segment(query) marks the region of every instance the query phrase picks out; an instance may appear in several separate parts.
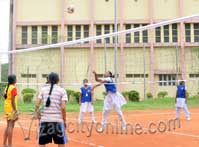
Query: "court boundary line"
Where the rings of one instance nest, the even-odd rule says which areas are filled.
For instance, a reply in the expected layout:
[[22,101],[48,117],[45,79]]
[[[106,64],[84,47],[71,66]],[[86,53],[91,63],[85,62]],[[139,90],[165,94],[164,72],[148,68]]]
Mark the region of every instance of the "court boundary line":
[[[169,112],[163,113],[159,112],[161,113],[157,113],[143,114],[128,114],[126,115],[135,116],[141,116],[139,117],[144,116],[151,116],[160,115],[164,115],[175,114],[175,112]],[[96,118],[102,117],[102,114],[97,114],[99,115],[95,115],[95,119]],[[199,113],[195,112],[190,113],[192,112],[189,113],[192,115],[199,115]],[[116,114],[112,114],[108,117],[115,117],[118,115]],[[87,116],[83,118],[86,119],[86,120],[91,118]],[[78,111],[77,114],[79,113]]]

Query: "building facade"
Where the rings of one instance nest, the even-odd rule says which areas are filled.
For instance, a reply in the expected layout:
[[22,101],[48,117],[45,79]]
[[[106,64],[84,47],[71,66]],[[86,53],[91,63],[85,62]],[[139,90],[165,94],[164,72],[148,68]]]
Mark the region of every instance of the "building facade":
[[[164,26],[154,29],[118,36],[118,60],[117,62],[119,82],[132,82],[132,84],[124,84],[119,85],[120,91],[138,90],[143,99],[144,88],[146,85],[146,93],[151,92],[154,96],[161,91],[167,91],[170,96],[175,96],[175,82],[171,81],[183,78],[187,80],[188,91],[193,95],[199,92],[199,84],[198,80],[199,76],[199,18],[183,22]],[[14,32],[15,36],[13,37],[14,45],[14,50],[51,44],[66,41],[70,41],[93,36],[114,32],[114,0],[27,0],[14,0]],[[80,83],[84,78],[88,78],[93,83],[92,70],[96,70],[101,77],[106,69],[114,72],[114,37],[103,39],[69,46],[24,53],[14,54],[12,69],[18,76],[18,81],[26,83],[40,83],[45,82],[47,74],[52,71],[60,72],[61,81],[68,88],[77,89],[77,86],[72,86],[66,85],[72,83]],[[199,14],[199,0],[118,0],[118,19],[118,31],[157,23],[162,21],[195,14]],[[68,13],[67,8],[72,5],[74,6],[74,13]],[[146,84],[144,87],[144,72],[146,77]],[[103,90],[99,88],[97,93],[101,93]],[[157,81],[168,81],[166,82],[155,82]]]

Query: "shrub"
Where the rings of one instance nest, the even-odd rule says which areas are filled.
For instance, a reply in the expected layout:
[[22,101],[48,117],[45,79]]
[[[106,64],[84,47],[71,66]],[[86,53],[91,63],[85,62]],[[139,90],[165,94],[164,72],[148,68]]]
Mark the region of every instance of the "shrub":
[[139,92],[138,92],[134,90],[133,90],[129,92],[128,91],[128,96],[129,100],[135,102],[139,102],[140,97],[139,96]]
[[22,93],[22,95],[26,94],[27,93],[32,93],[33,95],[37,92],[33,89],[31,88],[27,88],[23,89],[21,93]]
[[126,98],[127,101],[129,98],[129,92],[125,91],[123,93],[122,91],[122,95]]
[[149,99],[154,97],[153,96],[152,93],[148,92],[147,95],[148,100]]
[[75,91],[71,90],[66,90],[68,97],[68,101],[73,100],[73,98]]
[[105,97],[107,93],[105,91],[103,92],[102,93],[103,97]]
[[75,102],[79,103],[80,92],[77,92],[73,90],[66,90],[68,96],[68,100],[71,102]]
[[158,98],[165,98],[168,94],[168,92],[164,91],[160,91],[158,94]]
[[24,103],[31,103],[34,96],[34,94],[32,93],[24,93],[23,98]]
[[77,103],[79,103],[80,92],[75,92],[73,95]]

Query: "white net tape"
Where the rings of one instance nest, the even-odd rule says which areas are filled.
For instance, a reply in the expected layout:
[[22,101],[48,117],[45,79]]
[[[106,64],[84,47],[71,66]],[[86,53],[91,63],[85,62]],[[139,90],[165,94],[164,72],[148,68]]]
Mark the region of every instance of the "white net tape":
[[62,46],[68,46],[77,44],[82,43],[89,41],[95,41],[95,40],[107,38],[120,35],[123,34],[127,34],[135,32],[140,32],[146,30],[153,29],[162,26],[170,24],[177,23],[190,20],[192,19],[199,18],[199,14],[195,14],[197,15],[194,15],[183,17],[178,18],[166,21],[161,22],[159,23],[148,25],[136,28],[128,29],[129,30],[124,30],[107,34],[91,37],[80,39],[72,41],[68,41],[54,44],[41,46],[37,47],[34,47],[23,49],[11,51],[1,51],[0,54],[20,53],[25,52],[35,51],[48,49],[50,48],[54,48]]

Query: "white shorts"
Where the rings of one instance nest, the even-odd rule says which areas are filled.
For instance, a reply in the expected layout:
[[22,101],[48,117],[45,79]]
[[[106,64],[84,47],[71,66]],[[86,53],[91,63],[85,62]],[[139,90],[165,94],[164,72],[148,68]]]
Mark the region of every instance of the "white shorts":
[[184,98],[177,98],[176,101],[176,107],[183,108],[184,108],[185,104],[186,105],[185,101],[187,100]]
[[83,102],[85,103],[81,103],[80,110],[80,112],[93,112],[94,110],[94,108],[91,102]]
[[126,105],[126,101],[125,99],[119,92],[113,93],[109,92],[106,96],[104,102],[104,108],[102,109],[106,110],[110,110],[114,108],[115,109],[121,108],[125,103]]

